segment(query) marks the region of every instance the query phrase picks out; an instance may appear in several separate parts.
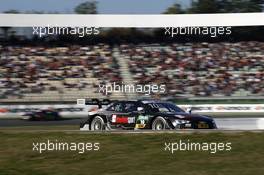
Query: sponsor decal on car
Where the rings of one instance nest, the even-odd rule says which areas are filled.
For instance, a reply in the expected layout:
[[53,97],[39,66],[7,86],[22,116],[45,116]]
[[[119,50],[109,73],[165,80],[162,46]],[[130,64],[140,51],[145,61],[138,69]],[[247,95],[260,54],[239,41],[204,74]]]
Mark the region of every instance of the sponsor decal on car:
[[121,116],[116,115],[112,115],[112,123],[125,124],[130,124],[135,123],[135,117]]
[[135,128],[140,129],[145,128],[147,121],[148,123],[149,116],[139,115],[137,119]]
[[135,117],[128,117],[128,123],[135,123]]
[[112,115],[112,123],[115,123],[116,121],[116,115]]
[[138,129],[146,128],[144,127],[147,125],[144,124],[136,124],[135,128]]

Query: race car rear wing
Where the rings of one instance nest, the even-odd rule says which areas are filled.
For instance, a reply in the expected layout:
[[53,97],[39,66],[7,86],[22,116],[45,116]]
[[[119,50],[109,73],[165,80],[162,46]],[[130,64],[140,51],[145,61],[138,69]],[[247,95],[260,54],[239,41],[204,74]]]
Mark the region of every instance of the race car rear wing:
[[102,108],[103,105],[108,105],[112,103],[113,101],[114,103],[114,101],[107,99],[100,99],[95,98],[91,99],[86,99],[85,101],[85,105],[96,105],[99,107],[97,108]]

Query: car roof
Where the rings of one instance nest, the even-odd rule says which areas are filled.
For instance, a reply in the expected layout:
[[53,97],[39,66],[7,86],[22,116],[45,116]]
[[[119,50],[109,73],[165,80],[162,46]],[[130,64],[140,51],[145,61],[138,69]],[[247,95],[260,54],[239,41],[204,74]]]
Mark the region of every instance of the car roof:
[[113,101],[113,103],[134,103],[139,101],[136,100],[119,100],[121,101],[117,100],[119,101]]
[[158,100],[142,100],[140,101],[144,104],[155,103],[170,103],[170,102]]
[[172,102],[159,100],[151,99],[144,100],[146,99],[142,100],[125,100],[117,101],[113,101],[113,103],[118,103],[116,102],[123,103],[139,103],[137,102],[145,104],[156,103],[167,103],[174,104]]

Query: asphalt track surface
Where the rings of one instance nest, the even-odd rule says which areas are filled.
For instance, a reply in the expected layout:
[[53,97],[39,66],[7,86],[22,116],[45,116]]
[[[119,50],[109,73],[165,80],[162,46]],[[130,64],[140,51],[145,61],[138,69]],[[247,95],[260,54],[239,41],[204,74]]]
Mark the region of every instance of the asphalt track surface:
[[[236,131],[243,130],[264,130],[264,118],[215,118],[216,123],[218,127],[218,130],[238,130]],[[0,120],[0,127],[7,127],[36,126],[51,126],[70,125],[74,125],[79,126],[80,122],[85,121],[85,119],[71,119],[56,121],[31,121],[15,119],[4,119]]]
[[16,119],[1,119],[0,122],[0,127],[9,127],[26,126],[52,126],[69,125],[78,125],[79,127],[80,122],[85,121],[84,119],[71,119],[55,121],[31,121]]

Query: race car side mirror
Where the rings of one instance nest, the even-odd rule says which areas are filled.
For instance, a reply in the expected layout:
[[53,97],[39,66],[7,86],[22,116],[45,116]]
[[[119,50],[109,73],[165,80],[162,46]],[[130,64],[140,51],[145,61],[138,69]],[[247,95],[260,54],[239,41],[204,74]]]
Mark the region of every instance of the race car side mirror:
[[144,110],[144,108],[142,107],[137,107],[137,111],[139,112],[143,112]]
[[192,107],[190,107],[185,111],[190,114],[192,113]]

